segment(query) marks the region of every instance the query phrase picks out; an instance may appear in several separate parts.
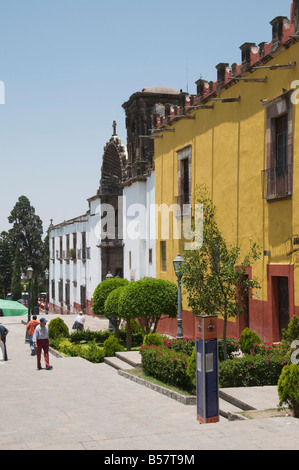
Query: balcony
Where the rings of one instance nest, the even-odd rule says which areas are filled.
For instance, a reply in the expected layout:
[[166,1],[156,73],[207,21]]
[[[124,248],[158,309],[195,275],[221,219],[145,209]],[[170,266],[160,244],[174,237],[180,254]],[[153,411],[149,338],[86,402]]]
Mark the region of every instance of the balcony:
[[283,167],[272,168],[262,171],[262,183],[263,199],[268,201],[277,200],[288,198],[292,197],[293,187],[293,165],[288,165]]

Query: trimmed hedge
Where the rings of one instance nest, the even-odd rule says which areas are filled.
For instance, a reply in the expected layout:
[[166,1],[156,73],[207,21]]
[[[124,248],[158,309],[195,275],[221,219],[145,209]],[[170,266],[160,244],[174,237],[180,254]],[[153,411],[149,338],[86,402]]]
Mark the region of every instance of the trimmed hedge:
[[[194,390],[196,386],[196,351],[194,339],[186,339],[182,340],[163,340],[163,346],[156,345],[144,346],[140,349],[143,369],[146,374],[154,377],[168,384],[177,386],[185,390],[190,391]],[[282,354],[282,349],[279,345],[267,344],[258,344],[253,346],[251,353],[242,357],[237,357],[223,361],[219,361],[219,385],[221,388],[226,387],[241,387],[256,386],[277,385],[279,378],[284,366],[288,363],[288,359]],[[238,343],[235,339],[229,342],[231,346],[230,354],[232,358],[236,351]]]
[[191,391],[193,388],[192,382],[186,372],[188,364],[189,356],[182,352],[175,351],[165,345],[161,346],[141,346],[140,351],[142,358],[142,366],[145,374],[156,378],[167,384],[176,386],[187,391]]
[[278,355],[272,356],[258,354],[256,355],[249,355],[239,358],[229,359],[220,363],[219,368],[219,385],[221,388],[230,387],[245,387],[256,386],[277,385],[282,370],[286,363],[285,359]]

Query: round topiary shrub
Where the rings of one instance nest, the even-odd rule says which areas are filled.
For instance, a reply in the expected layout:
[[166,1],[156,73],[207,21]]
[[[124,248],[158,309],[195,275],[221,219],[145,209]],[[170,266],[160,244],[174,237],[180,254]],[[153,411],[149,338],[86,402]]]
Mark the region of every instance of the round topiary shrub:
[[178,289],[176,284],[166,280],[149,278],[143,278],[135,282],[131,283],[124,289],[119,300],[119,309],[123,318],[138,318],[143,330],[144,334],[148,334],[156,331],[158,323],[161,317],[177,318]]
[[249,354],[252,348],[255,343],[259,343],[258,344],[262,342],[258,335],[253,331],[248,328],[245,328],[242,333],[240,339],[240,347],[243,354]]
[[118,305],[120,296],[125,287],[125,285],[123,285],[111,291],[105,301],[104,306],[104,310],[106,318],[108,318],[112,323],[115,329],[115,334],[118,340],[119,338],[119,326],[122,318],[121,318]]
[[280,401],[280,405],[287,404],[294,414],[295,418],[299,418],[299,365],[294,364],[290,364],[285,366],[282,371],[278,381],[278,393]]
[[49,333],[49,338],[54,340],[59,337],[69,338],[69,330],[67,326],[63,320],[61,318],[57,317],[57,318],[51,320],[49,323],[48,329]]
[[117,278],[112,278],[110,279],[106,279],[99,284],[96,288],[94,292],[93,299],[93,304],[92,309],[94,314],[100,316],[105,316],[105,302],[112,291],[122,286],[125,286],[129,284],[129,282],[127,279]]

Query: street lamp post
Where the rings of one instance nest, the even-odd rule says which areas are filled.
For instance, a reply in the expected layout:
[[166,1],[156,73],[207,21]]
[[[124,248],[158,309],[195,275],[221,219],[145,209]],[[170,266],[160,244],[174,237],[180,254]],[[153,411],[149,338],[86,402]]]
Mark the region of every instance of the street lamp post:
[[178,255],[173,261],[174,270],[178,280],[178,316],[177,325],[178,323],[177,332],[177,339],[183,339],[182,317],[181,293],[181,281],[183,274],[181,269],[184,264],[185,264],[185,260],[178,253]]
[[29,266],[27,270],[27,274],[29,282],[29,286],[28,301],[28,322],[30,321],[30,317],[31,301],[31,283],[33,275],[33,270],[31,266]]
[[45,312],[47,315],[49,310],[48,307],[48,287],[49,273],[48,269],[45,270],[46,286],[46,303]]
[[[113,324],[112,319],[109,319],[109,323],[108,328],[109,331],[114,331],[115,329]],[[112,279],[113,277],[113,276],[109,270],[105,278],[106,279]]]

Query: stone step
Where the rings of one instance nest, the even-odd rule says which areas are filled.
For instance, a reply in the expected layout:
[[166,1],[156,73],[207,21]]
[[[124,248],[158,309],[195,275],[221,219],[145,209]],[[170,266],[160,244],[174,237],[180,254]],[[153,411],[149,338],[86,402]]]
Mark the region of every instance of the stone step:
[[104,358],[104,362],[108,365],[118,370],[127,370],[134,369],[134,366],[131,365],[119,358],[115,356],[113,357],[106,357]]
[[120,359],[133,367],[137,367],[141,366],[142,362],[141,355],[139,351],[124,351],[122,352],[117,352],[115,353],[116,357]]
[[219,398],[219,413],[221,416],[230,420],[236,420],[245,419],[239,413],[244,410],[240,408],[221,398]]

